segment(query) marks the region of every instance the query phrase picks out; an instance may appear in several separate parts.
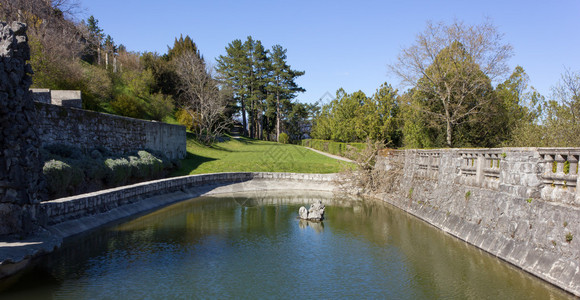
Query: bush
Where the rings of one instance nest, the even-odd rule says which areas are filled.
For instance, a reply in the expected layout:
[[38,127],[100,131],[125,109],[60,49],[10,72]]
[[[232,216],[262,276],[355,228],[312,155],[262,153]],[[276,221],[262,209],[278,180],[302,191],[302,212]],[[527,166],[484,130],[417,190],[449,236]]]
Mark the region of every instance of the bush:
[[[51,146],[49,151],[43,148],[42,150],[45,161],[43,172],[47,180],[48,191],[51,199],[93,191],[105,188],[123,185],[129,183],[153,179],[161,177],[165,171],[174,167],[174,163],[160,154],[155,154],[145,151],[139,151],[132,155],[119,157],[114,157],[105,149],[95,149],[83,156],[80,150],[73,147],[67,147]],[[57,153],[63,155],[52,154]]]
[[160,93],[156,93],[149,96],[149,108],[148,110],[150,115],[153,120],[162,121],[167,116],[174,110],[173,98]]
[[43,170],[43,174],[45,175],[48,189],[50,194],[57,195],[64,195],[66,191],[70,186],[74,173],[72,167],[64,162],[53,159],[44,163]]
[[139,156],[142,163],[147,170],[148,174],[153,177],[158,177],[161,173],[163,171],[164,165],[163,161],[152,154],[146,151],[142,150],[138,152],[138,156]]
[[117,186],[125,184],[131,176],[131,166],[129,162],[126,158],[122,158],[114,159],[110,158],[105,160],[105,165],[109,168],[109,172],[106,180],[109,185]]
[[289,141],[289,136],[285,133],[280,133],[279,137],[279,141],[278,142],[283,144],[287,144]]
[[126,94],[122,94],[118,96],[111,104],[112,107],[117,114],[128,117],[135,118],[143,118],[144,112],[145,103],[136,97]]

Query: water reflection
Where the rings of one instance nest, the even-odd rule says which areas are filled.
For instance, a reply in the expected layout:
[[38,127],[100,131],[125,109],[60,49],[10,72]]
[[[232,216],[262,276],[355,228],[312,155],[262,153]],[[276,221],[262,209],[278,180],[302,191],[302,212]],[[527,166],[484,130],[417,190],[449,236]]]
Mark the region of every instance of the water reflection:
[[308,228],[312,228],[316,233],[322,233],[324,230],[324,225],[323,221],[313,221],[301,219],[299,219],[299,228],[304,230]]
[[[328,298],[465,299],[561,299],[568,295],[412,217],[381,202],[337,197],[327,193],[294,194],[258,192],[199,198],[177,204],[119,225],[68,242],[66,246],[23,275],[19,281],[0,295],[16,299],[109,299],[114,298],[157,299],[180,298],[275,298],[318,297]],[[324,223],[297,219],[298,208],[316,199],[322,199],[326,207]]]

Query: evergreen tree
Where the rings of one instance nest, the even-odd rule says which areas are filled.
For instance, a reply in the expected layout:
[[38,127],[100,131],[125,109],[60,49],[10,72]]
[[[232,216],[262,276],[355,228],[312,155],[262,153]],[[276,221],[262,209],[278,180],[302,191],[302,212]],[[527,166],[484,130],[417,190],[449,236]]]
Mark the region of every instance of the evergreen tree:
[[276,140],[279,141],[280,129],[282,116],[281,115],[281,106],[283,102],[289,102],[295,97],[297,92],[303,92],[306,90],[296,85],[295,80],[296,78],[305,74],[305,72],[293,70],[291,68],[287,63],[286,49],[279,45],[273,45],[270,59],[271,77],[271,81],[268,87],[268,91],[275,99],[276,129]]
[[247,84],[249,71],[248,68],[248,58],[245,51],[243,43],[238,38],[230,43],[226,48],[226,55],[220,55],[217,60],[217,64],[216,69],[219,75],[218,77],[222,85],[228,86],[231,90],[235,101],[239,102],[241,111],[242,122],[244,133],[242,134],[247,135],[246,102],[248,98],[248,86]]

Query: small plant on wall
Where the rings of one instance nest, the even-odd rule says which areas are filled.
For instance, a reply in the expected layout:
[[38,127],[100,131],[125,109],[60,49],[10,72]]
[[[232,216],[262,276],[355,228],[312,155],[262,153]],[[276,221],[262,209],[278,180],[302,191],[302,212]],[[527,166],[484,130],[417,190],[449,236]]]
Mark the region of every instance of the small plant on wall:
[[467,191],[465,194],[465,200],[468,201],[471,195],[471,191]]
[[566,242],[570,243],[573,239],[573,234],[570,232],[568,232],[565,237],[566,241]]

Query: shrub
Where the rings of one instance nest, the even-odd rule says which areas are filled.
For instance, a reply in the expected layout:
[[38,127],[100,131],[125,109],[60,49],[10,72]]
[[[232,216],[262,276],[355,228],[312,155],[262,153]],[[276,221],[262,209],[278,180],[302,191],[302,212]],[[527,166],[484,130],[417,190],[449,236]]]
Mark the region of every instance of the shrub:
[[142,163],[147,170],[146,172],[151,176],[154,177],[158,177],[161,173],[163,171],[164,165],[163,161],[147,151],[142,150],[138,152],[138,155]]
[[153,120],[161,121],[167,116],[174,110],[173,98],[160,93],[156,93],[149,96],[149,108],[148,112]]
[[70,165],[62,161],[52,159],[52,160],[45,162],[43,169],[43,174],[45,175],[48,189],[51,194],[59,195],[64,194],[69,187],[71,183],[74,174],[73,169]]
[[570,243],[573,239],[573,234],[570,232],[568,232],[565,237],[566,241],[566,242]]
[[112,107],[117,114],[128,117],[135,118],[142,118],[144,114],[144,102],[140,100],[136,97],[126,94],[122,94],[118,96],[111,104]]
[[278,138],[279,140],[278,142],[283,144],[287,144],[289,141],[289,136],[285,133],[280,133]]
[[106,178],[108,184],[115,186],[123,185],[127,182],[131,175],[131,166],[129,162],[126,158],[122,158],[114,159],[110,158],[105,160],[105,164],[109,170],[108,174]]

